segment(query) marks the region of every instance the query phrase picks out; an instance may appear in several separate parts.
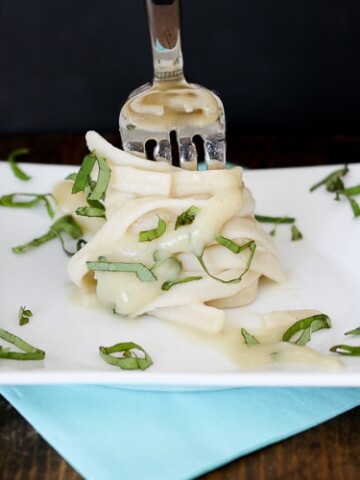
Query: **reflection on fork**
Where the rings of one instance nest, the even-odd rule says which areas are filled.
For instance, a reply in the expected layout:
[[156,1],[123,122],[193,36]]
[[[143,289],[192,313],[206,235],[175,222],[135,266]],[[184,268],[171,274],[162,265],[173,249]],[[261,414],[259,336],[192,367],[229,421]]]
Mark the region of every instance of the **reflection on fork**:
[[147,0],[147,7],[152,46],[154,70],[154,79],[152,84],[147,84],[132,92],[120,113],[120,132],[125,150],[150,159],[178,164],[184,169],[197,170],[198,160],[204,160],[208,169],[224,168],[226,160],[225,133],[225,117],[223,105],[217,95],[201,86],[187,83],[183,74],[183,64],[180,37],[179,0]]

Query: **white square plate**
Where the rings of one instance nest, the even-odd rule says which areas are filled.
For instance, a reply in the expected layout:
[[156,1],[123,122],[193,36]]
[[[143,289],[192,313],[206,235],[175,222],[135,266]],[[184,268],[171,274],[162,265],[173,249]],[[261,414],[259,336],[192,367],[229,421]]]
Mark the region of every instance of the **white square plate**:
[[[46,360],[39,362],[25,362],[0,359],[0,384],[90,383],[162,389],[221,388],[249,386],[360,386],[360,358],[341,357],[344,367],[337,371],[325,371],[307,366],[276,365],[244,372],[219,348],[214,340],[209,341],[184,329],[150,317],[130,321],[121,319],[110,312],[82,308],[73,301],[73,289],[67,277],[66,268],[67,259],[56,239],[23,255],[13,254],[10,249],[46,232],[51,222],[43,206],[31,210],[0,207],[0,326],[46,352]],[[229,311],[229,323],[245,325],[251,331],[251,322],[264,313],[276,310],[305,309],[318,309],[331,317],[333,328],[315,333],[309,345],[318,351],[335,356],[328,349],[335,344],[346,343],[360,344],[360,339],[345,337],[343,333],[360,325],[360,218],[354,219],[347,199],[336,202],[333,195],[321,188],[310,194],[309,187],[338,167],[328,166],[244,171],[244,180],[256,199],[256,214],[296,217],[296,224],[305,237],[301,241],[291,242],[289,226],[283,225],[278,228],[275,240],[287,278],[286,283],[279,285],[267,282],[260,288],[258,297],[252,305]],[[0,195],[17,192],[49,193],[54,184],[76,169],[74,167],[30,164],[23,167],[33,178],[26,183],[15,178],[7,163],[0,162]],[[105,363],[99,356],[98,349],[100,345],[108,346],[123,341],[133,341],[141,345],[153,358],[154,363],[147,371],[122,371]],[[350,172],[345,179],[348,186],[360,184],[360,164],[350,165]],[[19,326],[17,316],[20,305],[31,309],[34,315],[27,325]]]

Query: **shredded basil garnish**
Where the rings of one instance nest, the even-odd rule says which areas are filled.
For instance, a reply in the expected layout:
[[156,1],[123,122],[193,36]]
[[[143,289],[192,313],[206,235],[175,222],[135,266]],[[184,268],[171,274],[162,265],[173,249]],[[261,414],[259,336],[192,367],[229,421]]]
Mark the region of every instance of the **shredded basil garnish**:
[[299,230],[296,226],[297,225],[292,225],[291,228],[291,240],[294,241],[301,240],[303,237],[302,233]]
[[[331,352],[337,353],[341,355],[352,356],[360,356],[360,346],[353,346],[344,344],[340,344],[332,347],[330,349]],[[355,328],[355,329],[345,332],[345,335],[360,335],[360,327]]]
[[86,261],[87,268],[92,271],[115,272],[128,272],[135,273],[139,279],[144,282],[153,282],[157,280],[156,276],[153,273],[148,267],[141,263],[111,262],[101,259],[97,261]]
[[302,234],[299,230],[295,225],[296,218],[286,216],[280,217],[260,215],[255,215],[256,220],[261,223],[270,223],[274,225],[273,229],[269,232],[271,236],[275,236],[276,232],[278,226],[282,224],[292,224],[291,231],[291,240],[299,240],[303,238]]
[[325,186],[326,190],[330,192],[335,193],[335,200],[341,200],[341,195],[345,196],[348,200],[352,210],[355,218],[360,216],[360,206],[356,200],[352,197],[360,194],[360,185],[355,186],[346,188],[342,179],[349,171],[347,164],[344,167],[333,172],[326,177],[322,180],[310,188],[311,192],[323,185]]
[[[100,346],[99,349],[100,355],[103,359],[107,363],[125,370],[144,370],[151,366],[153,363],[151,356],[139,345],[133,342],[122,342],[108,347]],[[137,355],[136,351],[140,351],[143,355],[141,358]],[[112,355],[119,352],[121,356]]]
[[354,200],[351,196],[346,195],[346,197],[348,200],[352,209],[353,213],[355,218],[360,216],[360,205],[356,202],[355,198]]
[[26,324],[29,323],[29,320],[33,315],[32,311],[26,308],[25,306],[21,306],[19,309],[18,315],[19,321],[19,325],[21,325],[21,326]]
[[14,150],[14,151],[10,153],[7,159],[8,162],[15,176],[19,179],[23,181],[27,181],[31,179],[31,178],[32,177],[27,174],[20,168],[16,162],[16,158],[19,156],[28,154],[29,153],[29,149],[25,148],[21,148],[21,149]]
[[76,210],[76,214],[80,216],[94,217],[101,218],[105,218],[105,207],[103,206],[100,208],[88,206],[84,206],[86,207],[78,207]]
[[292,224],[294,223],[296,219],[292,217],[283,216],[283,217],[268,216],[262,215],[257,215],[256,213],[255,218],[258,222],[264,223],[281,224]]
[[[37,205],[41,202],[44,202],[48,214],[52,219],[55,214],[54,210],[49,199],[53,199],[53,195],[49,193],[44,194],[28,193],[15,193],[11,194],[4,195],[0,197],[0,205],[2,206],[14,208],[31,208]],[[32,199],[28,200],[21,199],[21,197],[29,197]]]
[[[321,329],[327,328],[331,328],[331,323],[330,319],[327,315],[323,314],[315,314],[317,315],[310,316],[300,320],[295,323],[283,334],[282,339],[285,342],[290,342],[302,346],[309,342],[311,338],[311,334]],[[302,332],[300,336],[295,340],[291,340],[301,332]]]
[[89,154],[84,157],[80,168],[75,178],[74,183],[72,189],[73,194],[83,191],[88,187],[91,179],[91,173],[95,163],[96,159],[95,154]]
[[354,329],[349,331],[345,332],[345,335],[360,335],[360,327],[358,327]]
[[183,212],[177,217],[175,225],[175,230],[177,230],[180,226],[192,224],[196,216],[200,210],[199,208],[195,206],[191,206],[190,208]]
[[247,262],[243,271],[239,277],[232,279],[228,280],[224,280],[211,274],[208,269],[203,259],[203,255],[197,256],[196,257],[204,270],[210,277],[222,283],[228,284],[239,283],[250,268],[255,253],[256,247],[256,243],[252,240],[244,244],[239,246],[233,241],[219,235],[217,235],[216,240],[223,246],[231,251],[236,254],[249,248],[250,253]]
[[252,345],[256,345],[260,343],[255,337],[248,332],[245,328],[241,328],[241,333],[243,337],[246,344],[251,346]]
[[348,356],[360,356],[360,346],[353,346],[344,344],[340,344],[332,347],[330,349],[331,352],[337,353],[341,355]]
[[[71,215],[65,215],[53,223],[50,227],[49,231],[40,237],[38,237],[22,245],[17,246],[12,248],[13,253],[24,253],[33,248],[40,246],[57,237],[61,237],[63,233],[67,234],[75,240],[80,238],[83,232],[80,226]],[[68,253],[66,249],[64,253]]]
[[329,192],[335,192],[340,189],[344,188],[341,178],[349,172],[349,169],[346,164],[344,167],[333,172],[328,175],[322,180],[317,183],[310,188],[310,192],[312,192],[321,186],[324,185]]
[[190,276],[182,279],[180,279],[173,281],[167,281],[163,283],[161,288],[163,291],[167,291],[175,285],[180,284],[182,284],[194,281],[200,280],[204,277],[200,276]]
[[151,241],[162,236],[165,233],[166,229],[166,222],[158,216],[158,224],[156,228],[148,230],[142,231],[139,234],[139,242],[142,242]]
[[6,348],[0,347],[0,358],[6,359],[21,360],[41,360],[45,358],[45,352],[31,345],[19,337],[1,328],[0,329],[0,338],[15,346],[19,348],[23,352],[19,352]]
[[[74,184],[72,190],[73,194],[83,191],[87,194],[87,200],[88,206],[78,208],[76,212],[79,215],[91,217],[105,217],[105,207],[101,201],[104,199],[110,178],[111,172],[106,162],[103,158],[99,157],[93,153],[92,153],[85,156],[79,171],[74,180]],[[92,180],[91,175],[96,161],[99,169],[97,179],[96,181]]]

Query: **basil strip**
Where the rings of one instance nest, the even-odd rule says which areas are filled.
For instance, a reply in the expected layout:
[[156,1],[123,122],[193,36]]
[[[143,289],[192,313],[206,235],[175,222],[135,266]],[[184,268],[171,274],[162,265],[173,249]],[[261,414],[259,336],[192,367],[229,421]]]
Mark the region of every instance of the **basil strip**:
[[31,176],[30,176],[23,171],[17,164],[15,158],[21,155],[25,155],[29,153],[29,149],[25,148],[21,148],[21,149],[14,150],[14,151],[10,153],[7,159],[8,162],[15,176],[19,179],[23,181],[27,181],[31,179]]
[[[330,319],[327,315],[323,314],[318,314],[313,316],[307,317],[298,321],[291,326],[288,330],[286,330],[282,337],[282,341],[294,343],[298,345],[303,346],[311,340],[311,334],[321,329],[327,328],[331,328],[331,323]],[[291,341],[292,338],[301,331],[303,332],[298,339],[292,342]]]
[[219,244],[223,246],[229,250],[233,253],[237,254],[243,251],[248,248],[250,248],[251,244],[255,242],[252,240],[242,245],[238,245],[233,241],[227,238],[220,235],[216,235],[215,239]]
[[58,233],[66,233],[72,237],[72,238],[77,239],[81,236],[83,232],[81,227],[71,215],[65,215],[59,219],[51,225],[50,229]]
[[139,279],[144,282],[152,282],[157,280],[156,276],[152,272],[148,267],[141,263],[110,262],[103,260],[99,260],[97,261],[86,261],[87,268],[92,271],[115,272],[126,272],[135,273]]
[[94,217],[99,218],[104,218],[106,217],[105,213],[105,209],[104,206],[99,207],[101,208],[88,206],[89,207],[84,206],[86,207],[80,207],[76,209],[76,214],[80,216]]
[[346,196],[346,197],[348,200],[352,209],[353,213],[355,218],[360,216],[360,207],[356,200],[351,197],[347,195]]
[[330,349],[331,352],[337,353],[341,355],[348,356],[360,356],[360,346],[352,346],[344,344],[340,344],[332,347]]
[[90,200],[99,200],[104,198],[108,185],[110,177],[110,170],[106,162],[103,158],[95,156],[98,163],[99,168],[99,172],[95,187],[93,189],[88,198]]
[[171,281],[167,281],[162,284],[161,288],[163,291],[167,291],[175,285],[180,284],[186,283],[194,281],[200,280],[204,277],[200,276],[190,276],[179,280]]
[[74,219],[71,215],[65,215],[53,223],[50,227],[49,231],[43,235],[32,240],[25,244],[17,246],[12,248],[13,253],[26,253],[29,249],[37,247],[59,236],[63,233],[67,233],[69,235],[74,239],[78,239],[83,233],[81,228]]
[[[35,206],[41,202],[44,202],[45,206],[50,217],[53,218],[55,214],[54,210],[50,202],[47,197],[53,198],[52,194],[48,193],[46,194],[24,193],[15,193],[11,194],[3,195],[0,199],[0,205],[2,206],[14,208],[31,208]],[[16,200],[16,197],[32,197],[32,199],[27,201],[22,200]]]
[[200,210],[199,208],[195,206],[191,206],[191,207],[179,215],[176,220],[175,226],[175,230],[177,230],[180,226],[192,224],[197,214]]
[[[228,280],[224,280],[213,275],[209,271],[203,259],[203,255],[199,256],[195,256],[204,270],[209,276],[215,280],[222,282],[220,283],[228,284],[239,283],[250,268],[255,253],[256,247],[256,243],[252,240],[245,244],[240,246],[233,244],[239,247],[239,251],[234,253],[239,253],[247,248],[251,251],[247,261],[245,268],[239,277],[232,279]],[[227,240],[232,244],[235,243],[228,239],[225,239],[225,237],[217,236],[217,237]],[[228,246],[224,245],[233,252],[232,247],[229,248],[230,243]]]
[[296,226],[297,225],[292,225],[291,230],[291,240],[294,241],[301,240],[303,237],[302,233],[299,230]]
[[[103,359],[107,363],[125,370],[145,370],[153,364],[152,358],[150,356],[141,346],[133,342],[122,342],[109,347],[100,346],[99,349],[100,355]],[[138,357],[133,350],[137,350],[143,353],[144,357]],[[122,353],[121,357],[113,355],[115,353]]]
[[247,331],[245,328],[241,328],[241,333],[244,339],[244,340],[247,345],[256,345],[260,343],[255,337],[248,332]]
[[299,230],[294,224],[296,220],[294,217],[289,217],[285,216],[281,217],[266,216],[262,215],[254,215],[256,220],[261,223],[270,223],[274,224],[274,228],[268,233],[272,236],[275,236],[277,226],[281,224],[293,224],[291,228],[291,240],[293,241],[302,239],[303,237]]
[[[331,192],[335,192],[340,189],[342,190],[343,189],[343,185],[341,179],[341,177],[345,176],[349,171],[349,170],[346,164],[344,167],[335,171],[331,173],[322,180],[317,183],[310,188],[310,192],[312,192],[322,185],[325,185],[327,190]],[[341,187],[342,184],[342,189]]]
[[[353,346],[344,344],[340,344],[332,347],[330,349],[331,352],[337,353],[341,355],[352,356],[360,356],[360,346]],[[349,331],[345,332],[345,335],[360,335],[360,327],[355,328]]]
[[95,163],[96,158],[94,154],[89,154],[84,157],[82,164],[77,174],[73,184],[72,193],[74,194],[84,190],[89,185],[90,175]]
[[360,185],[357,185],[357,186],[345,188],[345,189],[341,191],[341,193],[347,196],[359,195],[360,193]]
[[292,217],[282,216],[284,217],[280,217],[268,216],[254,214],[255,218],[258,222],[264,223],[283,224],[292,224],[294,223],[296,219]]
[[0,338],[14,345],[23,351],[21,352],[13,351],[9,349],[5,348],[0,348],[0,358],[6,359],[23,360],[41,360],[45,358],[45,352],[31,345],[19,337],[7,331],[0,328]]
[[24,308],[26,307],[21,306],[19,309],[18,317],[19,319],[19,325],[21,325],[21,326],[26,324],[29,323],[29,320],[33,315],[31,311],[31,310]]
[[142,230],[139,234],[139,242],[151,241],[162,236],[165,233],[166,229],[166,225],[165,221],[158,217],[158,223],[157,228],[143,231]]
[[360,335],[360,327],[358,327],[354,329],[344,333],[346,334],[344,335]]

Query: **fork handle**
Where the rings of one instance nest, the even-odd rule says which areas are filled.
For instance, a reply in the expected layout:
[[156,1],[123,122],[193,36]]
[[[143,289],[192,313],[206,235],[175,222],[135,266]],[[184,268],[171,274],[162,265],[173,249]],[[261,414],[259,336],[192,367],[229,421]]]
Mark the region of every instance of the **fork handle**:
[[154,81],[167,81],[165,80],[178,81],[184,79],[183,72],[183,63],[180,34],[180,0],[146,0],[149,27],[150,31],[153,59],[154,75]]

